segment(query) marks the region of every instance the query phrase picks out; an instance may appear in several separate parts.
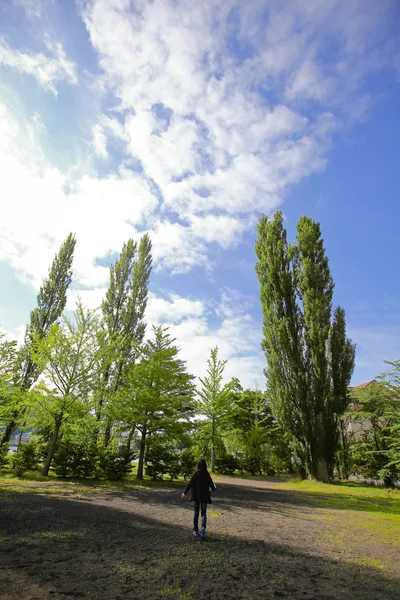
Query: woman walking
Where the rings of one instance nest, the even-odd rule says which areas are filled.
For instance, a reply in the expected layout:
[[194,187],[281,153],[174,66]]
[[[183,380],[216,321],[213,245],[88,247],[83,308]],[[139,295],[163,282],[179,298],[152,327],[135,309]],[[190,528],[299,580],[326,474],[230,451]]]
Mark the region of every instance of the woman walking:
[[202,521],[201,532],[201,539],[205,539],[206,535],[207,517],[207,504],[213,503],[212,502],[210,494],[210,490],[215,491],[216,487],[207,469],[207,465],[205,460],[201,459],[197,466],[197,470],[192,476],[181,497],[184,498],[191,490],[191,495],[190,500],[194,502],[194,524],[193,535],[198,538],[199,534],[199,530],[198,526],[199,514],[201,512]]

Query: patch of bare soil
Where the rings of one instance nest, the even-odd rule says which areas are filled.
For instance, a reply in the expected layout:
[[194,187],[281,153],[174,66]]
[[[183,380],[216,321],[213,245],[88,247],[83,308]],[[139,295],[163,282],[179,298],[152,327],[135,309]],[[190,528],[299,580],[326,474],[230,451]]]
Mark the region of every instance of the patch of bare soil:
[[[35,484],[29,492],[12,493],[0,500],[0,600],[21,600],[74,598],[113,599],[173,599],[182,600],[265,599],[322,600],[326,599],[399,600],[398,546],[381,546],[378,540],[369,540],[369,547],[346,546],[326,543],[327,535],[340,528],[340,511],[321,510],[310,504],[303,495],[275,489],[273,483],[256,481],[226,480],[220,477],[217,494],[208,514],[208,540],[204,542],[192,537],[192,505],[180,499],[180,490],[177,486],[160,489],[129,488],[121,491],[110,489],[90,492],[76,485],[72,494],[43,494],[43,484]],[[385,554],[384,569],[374,567]],[[323,512],[332,517],[325,522]]]

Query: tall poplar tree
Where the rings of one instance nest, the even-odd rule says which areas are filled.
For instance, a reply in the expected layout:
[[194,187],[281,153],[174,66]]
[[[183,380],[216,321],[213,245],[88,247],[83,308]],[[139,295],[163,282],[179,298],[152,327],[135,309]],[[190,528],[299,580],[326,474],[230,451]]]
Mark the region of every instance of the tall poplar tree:
[[[47,336],[52,325],[57,322],[65,307],[67,291],[72,279],[72,264],[76,241],[75,236],[70,232],[54,259],[48,275],[41,287],[37,299],[37,306],[31,313],[30,322],[26,330],[24,345],[20,352],[20,362],[17,380],[19,389],[22,393],[29,390],[38,377],[40,372],[38,366],[32,359],[31,353],[34,340],[43,339]],[[0,446],[9,442],[11,436],[23,417],[23,411],[17,405],[11,414],[2,438]]]
[[[146,326],[144,320],[145,311],[148,297],[148,284],[152,266],[151,241],[148,235],[143,235],[138,246],[132,239],[124,244],[119,258],[110,269],[110,284],[105,298],[101,306],[106,330],[105,341],[113,346],[114,354],[112,362],[104,366],[97,410],[97,420],[101,421],[108,401],[119,388],[121,384],[123,372],[135,359],[137,354],[137,348],[143,341]],[[111,434],[112,420],[109,413],[106,417],[104,440],[105,446],[109,442]]]
[[256,269],[260,283],[264,327],[263,347],[267,360],[267,387],[274,415],[286,430],[291,433],[297,458],[309,476],[327,482],[332,474],[335,453],[338,442],[338,418],[344,411],[348,402],[347,390],[354,367],[355,349],[346,336],[344,311],[340,308],[336,310],[332,323],[332,298],[334,286],[321,236],[319,224],[304,216],[299,220],[297,241],[292,245],[288,245],[282,215],[278,210],[271,222],[263,215],[259,222],[256,252],[259,260]]

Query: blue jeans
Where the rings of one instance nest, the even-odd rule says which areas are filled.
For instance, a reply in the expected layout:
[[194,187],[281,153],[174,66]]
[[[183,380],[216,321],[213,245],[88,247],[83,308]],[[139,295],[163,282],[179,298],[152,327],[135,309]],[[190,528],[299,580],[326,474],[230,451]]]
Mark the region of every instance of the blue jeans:
[[207,503],[204,503],[194,502],[194,531],[198,531],[198,524],[200,509],[201,509],[202,524],[202,528],[206,528],[207,522],[207,513],[206,515],[207,507]]

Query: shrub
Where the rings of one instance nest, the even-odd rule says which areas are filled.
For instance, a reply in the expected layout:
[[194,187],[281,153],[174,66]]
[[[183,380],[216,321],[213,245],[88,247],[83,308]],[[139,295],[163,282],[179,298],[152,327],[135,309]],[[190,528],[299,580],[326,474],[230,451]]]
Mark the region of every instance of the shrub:
[[181,464],[179,455],[174,451],[169,450],[167,446],[161,441],[154,441],[147,450],[146,455],[146,475],[150,476],[153,480],[162,479],[164,474],[169,474],[172,480],[177,478],[181,472]]
[[2,468],[6,466],[9,460],[8,454],[9,448],[9,444],[7,443],[0,447],[0,468]]
[[27,468],[26,468],[22,454],[17,451],[12,455],[11,460],[11,464],[13,469],[18,477],[20,477],[26,472]]
[[146,455],[146,475],[150,476],[153,480],[162,479],[164,474],[168,473],[169,462],[170,456],[169,458],[170,451],[160,442],[154,441],[147,450]]
[[216,469],[217,473],[225,475],[232,475],[238,467],[238,460],[233,456],[229,454],[225,454],[216,460]]
[[21,476],[27,471],[36,469],[38,465],[39,455],[37,439],[31,439],[30,441],[23,443],[19,444],[17,452],[12,455],[11,460],[11,464],[17,475],[17,476]]
[[168,451],[167,462],[167,472],[169,475],[171,479],[171,481],[178,478],[181,472],[181,468],[180,459],[179,455],[175,452]]
[[194,450],[191,448],[186,448],[181,451],[180,457],[180,472],[185,479],[190,477],[196,468],[197,461]]
[[107,479],[117,481],[123,479],[132,469],[132,461],[134,458],[134,453],[129,450],[125,447],[121,447],[123,448],[116,450],[112,448],[101,448],[99,455],[99,469],[98,474],[105,477]]
[[69,477],[78,477],[87,478],[95,475],[98,458],[97,448],[95,444],[86,444],[82,441],[71,440],[67,438],[59,441],[53,460],[53,467],[57,475],[64,478]]

